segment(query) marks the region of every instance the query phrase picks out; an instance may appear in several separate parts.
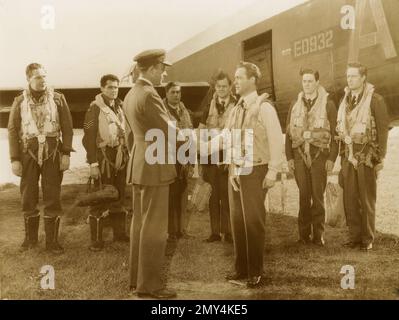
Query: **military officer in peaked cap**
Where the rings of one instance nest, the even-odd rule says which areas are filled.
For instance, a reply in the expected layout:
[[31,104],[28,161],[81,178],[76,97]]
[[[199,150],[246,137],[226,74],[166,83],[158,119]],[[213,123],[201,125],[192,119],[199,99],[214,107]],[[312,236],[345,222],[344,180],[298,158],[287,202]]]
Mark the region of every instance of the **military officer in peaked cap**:
[[134,85],[125,97],[123,108],[128,122],[133,134],[133,145],[127,169],[127,182],[133,184],[133,217],[131,229],[129,266],[130,274],[130,287],[136,290],[138,296],[165,299],[175,297],[176,293],[166,289],[164,284],[162,272],[164,260],[168,225],[168,205],[169,185],[174,182],[176,175],[175,165],[164,163],[149,163],[146,158],[146,152],[149,142],[145,142],[145,136],[149,129],[157,129],[162,131],[166,141],[172,120],[160,97],[154,87],[162,82],[166,67],[171,65],[165,59],[165,51],[156,49],[142,52],[133,58],[139,71],[139,76]]

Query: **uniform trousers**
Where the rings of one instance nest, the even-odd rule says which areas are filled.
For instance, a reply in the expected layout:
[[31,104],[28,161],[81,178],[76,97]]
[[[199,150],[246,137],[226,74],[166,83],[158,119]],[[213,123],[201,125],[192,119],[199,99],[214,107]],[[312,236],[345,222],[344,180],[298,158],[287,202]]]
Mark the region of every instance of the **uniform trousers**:
[[164,289],[163,270],[165,259],[165,251],[167,235],[168,217],[169,185],[155,186],[133,185],[133,216],[130,234],[130,254],[129,258],[130,278],[130,287],[136,287],[137,292],[142,293],[149,293]]
[[268,165],[254,166],[252,172],[248,175],[239,175],[240,189],[237,193],[229,182],[229,194],[230,214],[235,256],[235,269],[237,273],[251,277],[263,275],[263,262],[265,242],[266,224],[266,211],[264,203],[267,190],[262,188],[262,184],[268,170]]

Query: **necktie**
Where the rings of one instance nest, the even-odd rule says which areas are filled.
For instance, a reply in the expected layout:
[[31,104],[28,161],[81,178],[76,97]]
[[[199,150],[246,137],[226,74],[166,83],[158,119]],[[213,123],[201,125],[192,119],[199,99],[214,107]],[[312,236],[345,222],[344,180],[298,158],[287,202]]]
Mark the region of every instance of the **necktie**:
[[357,101],[355,100],[357,100],[356,96],[352,96],[351,105],[354,107],[356,105]]
[[221,101],[222,112],[226,111],[225,110],[226,103],[223,99],[223,101]]
[[224,113],[225,109],[225,102],[223,99],[222,101],[218,101],[216,104],[216,108],[218,113],[218,115],[222,115]]
[[[242,129],[244,123],[246,111],[246,109],[244,106],[244,100],[240,100],[237,106],[239,107],[238,112],[238,117],[236,125],[236,129],[241,129]],[[243,157],[245,156],[244,136],[244,134],[241,130],[240,141],[241,146],[240,149],[240,156]]]
[[[307,168],[310,168],[312,164],[312,159],[310,153],[310,143],[309,138],[305,138],[304,141],[304,149],[302,157]],[[308,114],[309,113],[312,106],[312,99],[309,98],[305,100],[306,102],[305,117],[306,127],[308,128],[309,123],[307,122],[309,121]]]
[[244,100],[241,100],[240,105],[239,103],[240,109],[240,116],[241,114],[240,121],[240,127],[238,128],[242,128],[243,124],[245,119],[246,109],[244,105]]

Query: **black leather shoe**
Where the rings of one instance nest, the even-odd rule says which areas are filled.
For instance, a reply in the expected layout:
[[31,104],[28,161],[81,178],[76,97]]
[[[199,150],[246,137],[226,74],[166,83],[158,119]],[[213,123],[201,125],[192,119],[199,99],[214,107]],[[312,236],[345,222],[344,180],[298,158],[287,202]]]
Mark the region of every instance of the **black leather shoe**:
[[310,244],[311,242],[311,240],[309,239],[305,240],[307,239],[302,239],[302,238],[298,240],[297,239],[297,244],[304,245]]
[[344,247],[354,249],[360,246],[361,244],[360,242],[350,241],[343,244]]
[[95,252],[101,251],[104,247],[104,242],[102,241],[96,241],[94,242],[90,245],[89,250]]
[[321,239],[317,239],[313,240],[313,244],[315,244],[317,246],[324,247],[325,245],[325,241],[322,237]]
[[177,235],[177,238],[180,239],[190,239],[194,238],[193,236],[188,234],[184,231],[183,232],[179,232]]
[[225,278],[228,282],[229,281],[244,280],[248,278],[248,276],[247,275],[235,272],[236,273],[232,273],[225,276]]
[[262,281],[262,277],[260,276],[253,276],[255,277],[251,277],[247,282],[247,287],[250,288],[257,288],[261,286],[262,284],[261,279]]
[[370,244],[362,244],[361,247],[360,247],[362,251],[369,251],[373,248],[372,243],[368,243]]
[[221,241],[221,236],[219,235],[212,235],[207,239],[204,241],[209,243],[213,242]]
[[21,244],[20,249],[19,251],[21,252],[31,249],[35,248],[37,245],[37,243],[32,243],[27,239],[25,238],[24,242]]
[[64,249],[58,242],[54,242],[48,243],[47,241],[46,246],[46,251],[48,251],[55,254],[60,254],[64,253]]
[[160,289],[162,290],[154,291],[156,292],[142,293],[138,292],[137,295],[138,297],[143,298],[165,299],[169,299],[174,298],[177,296],[176,292],[170,290],[164,289]]
[[172,243],[177,242],[178,240],[178,236],[175,234],[169,234],[169,236],[167,240],[167,242]]
[[136,286],[130,285],[129,288],[130,291],[134,293],[135,291],[136,293]]
[[125,234],[121,234],[119,235],[115,235],[113,238],[113,242],[130,242],[130,237]]
[[233,239],[231,235],[232,234],[225,234],[224,237],[224,241],[228,243],[233,243]]

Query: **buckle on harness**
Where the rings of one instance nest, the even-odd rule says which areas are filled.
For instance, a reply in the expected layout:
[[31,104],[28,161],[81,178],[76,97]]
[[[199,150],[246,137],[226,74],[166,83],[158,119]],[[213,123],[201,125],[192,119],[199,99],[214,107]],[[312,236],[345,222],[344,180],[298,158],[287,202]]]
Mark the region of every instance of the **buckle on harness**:
[[41,144],[45,143],[46,137],[45,135],[38,135],[37,138],[39,143]]
[[352,138],[349,136],[345,136],[344,140],[345,144],[349,144],[348,145],[352,143]]
[[304,131],[303,133],[303,137],[306,141],[307,140],[311,139],[311,135],[312,137],[311,132],[312,131]]

